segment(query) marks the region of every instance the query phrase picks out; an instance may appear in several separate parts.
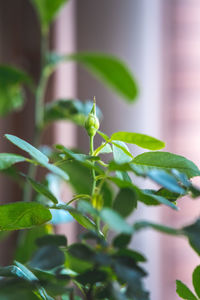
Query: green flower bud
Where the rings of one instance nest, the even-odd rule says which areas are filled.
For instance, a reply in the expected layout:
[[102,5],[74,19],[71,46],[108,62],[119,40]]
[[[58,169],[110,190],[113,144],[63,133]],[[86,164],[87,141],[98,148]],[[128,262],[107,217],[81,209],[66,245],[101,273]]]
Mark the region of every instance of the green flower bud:
[[97,209],[97,210],[101,210],[103,206],[103,199],[102,195],[98,194],[94,194],[92,198],[92,203],[93,207]]
[[95,96],[94,98],[94,103],[92,109],[87,118],[85,122],[85,129],[86,129],[89,136],[91,137],[95,136],[96,133],[99,128],[99,121],[96,115],[96,109]]

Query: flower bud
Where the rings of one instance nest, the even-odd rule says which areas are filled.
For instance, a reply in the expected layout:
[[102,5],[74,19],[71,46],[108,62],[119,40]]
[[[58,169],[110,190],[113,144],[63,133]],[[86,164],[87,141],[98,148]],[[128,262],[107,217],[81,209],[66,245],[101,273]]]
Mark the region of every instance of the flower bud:
[[89,136],[91,137],[95,136],[96,133],[99,128],[99,121],[96,115],[96,106],[95,99],[94,97],[94,101],[92,109],[90,113],[89,112],[87,119],[86,117],[85,125],[85,129],[86,129]]
[[101,210],[103,206],[103,198],[101,194],[94,194],[92,198],[92,203],[93,207],[97,209],[97,210]]

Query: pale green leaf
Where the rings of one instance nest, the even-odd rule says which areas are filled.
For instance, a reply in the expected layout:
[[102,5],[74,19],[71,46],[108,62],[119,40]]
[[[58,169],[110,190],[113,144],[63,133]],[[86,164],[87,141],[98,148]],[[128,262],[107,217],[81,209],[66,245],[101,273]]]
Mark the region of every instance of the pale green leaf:
[[0,153],[0,170],[4,170],[8,168],[17,163],[26,161],[26,158],[20,155],[8,153]]

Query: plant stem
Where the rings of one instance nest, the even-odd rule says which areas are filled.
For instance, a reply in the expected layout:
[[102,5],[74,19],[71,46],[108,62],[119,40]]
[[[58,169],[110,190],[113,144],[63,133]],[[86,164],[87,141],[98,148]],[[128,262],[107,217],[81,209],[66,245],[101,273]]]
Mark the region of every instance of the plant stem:
[[[44,120],[44,105],[45,93],[48,80],[48,74],[44,73],[45,69],[46,60],[45,56],[48,49],[48,34],[44,34],[42,35],[41,46],[41,74],[40,78],[35,94],[35,124],[33,140],[33,146],[37,148],[40,145],[40,141],[42,132],[42,128]],[[32,190],[31,186],[27,181],[25,184],[23,196],[23,201],[28,202],[30,202],[32,197]],[[32,178],[34,178],[36,174],[36,168],[34,165],[30,164],[28,171],[28,176]]]
[[[92,181],[93,179],[92,186],[92,195],[94,194],[96,186],[96,180],[95,171],[96,170],[92,169]],[[90,154],[92,157],[94,150],[94,136],[90,136]],[[94,161],[93,164],[94,166]]]

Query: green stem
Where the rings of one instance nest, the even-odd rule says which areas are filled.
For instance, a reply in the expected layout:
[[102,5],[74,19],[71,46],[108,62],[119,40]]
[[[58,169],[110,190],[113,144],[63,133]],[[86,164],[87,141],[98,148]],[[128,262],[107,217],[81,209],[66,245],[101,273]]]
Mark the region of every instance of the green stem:
[[[44,73],[45,69],[46,60],[45,58],[46,52],[48,48],[48,34],[42,35],[41,46],[41,74],[40,78],[35,94],[35,127],[33,139],[33,146],[37,148],[40,144],[41,136],[42,132],[42,128],[44,120],[44,105],[45,93],[48,80],[48,74]],[[23,196],[23,200],[26,202],[30,202],[32,197],[32,190],[31,186],[27,181],[25,184]],[[28,176],[32,178],[35,178],[36,174],[36,166],[30,164],[28,171]]]
[[[96,170],[92,169],[92,181],[93,179],[92,188],[92,195],[94,194],[96,186],[96,180],[95,171]],[[90,154],[92,157],[94,150],[94,136],[90,136]],[[94,166],[94,161],[93,164]]]

